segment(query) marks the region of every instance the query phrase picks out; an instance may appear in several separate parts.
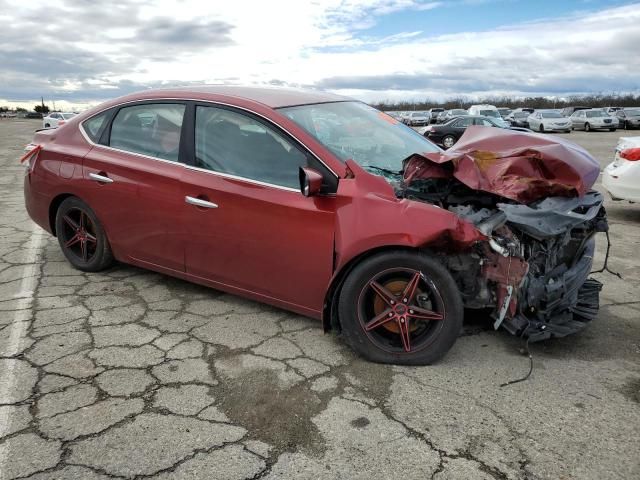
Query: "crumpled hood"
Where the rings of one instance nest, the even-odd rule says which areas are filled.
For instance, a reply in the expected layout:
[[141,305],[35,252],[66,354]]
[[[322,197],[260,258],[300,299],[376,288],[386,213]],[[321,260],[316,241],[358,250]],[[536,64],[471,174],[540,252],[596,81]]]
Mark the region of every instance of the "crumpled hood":
[[600,164],[588,152],[579,146],[559,137],[481,126],[471,126],[452,148],[444,152],[413,156],[407,159],[404,168],[404,180],[405,186],[417,179],[454,177],[470,188],[491,193],[523,203],[528,203],[551,196],[583,196],[594,184],[599,174]]

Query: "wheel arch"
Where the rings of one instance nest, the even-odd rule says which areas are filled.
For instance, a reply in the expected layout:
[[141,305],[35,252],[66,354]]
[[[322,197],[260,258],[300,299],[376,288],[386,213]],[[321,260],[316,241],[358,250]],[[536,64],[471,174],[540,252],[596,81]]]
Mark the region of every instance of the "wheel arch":
[[322,314],[322,325],[325,332],[333,330],[340,332],[340,324],[337,312],[337,301],[341,290],[345,280],[351,271],[359,264],[365,260],[373,256],[384,252],[397,251],[403,251],[418,252],[422,249],[405,245],[398,244],[396,245],[387,245],[371,248],[356,255],[343,265],[333,276],[326,294]]
[[63,201],[70,197],[75,197],[80,198],[75,195],[71,193],[62,193],[55,196],[50,203],[48,215],[49,225],[53,236],[57,236],[56,233],[56,215],[59,208]]

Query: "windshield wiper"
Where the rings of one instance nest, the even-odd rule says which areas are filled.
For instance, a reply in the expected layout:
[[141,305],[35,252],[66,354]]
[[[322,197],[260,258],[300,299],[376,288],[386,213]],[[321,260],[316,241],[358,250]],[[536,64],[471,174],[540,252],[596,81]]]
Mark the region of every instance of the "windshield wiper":
[[381,167],[376,166],[372,165],[362,165],[362,168],[369,169],[373,169],[387,174],[394,175],[398,176],[403,174],[403,172],[401,171],[395,171]]

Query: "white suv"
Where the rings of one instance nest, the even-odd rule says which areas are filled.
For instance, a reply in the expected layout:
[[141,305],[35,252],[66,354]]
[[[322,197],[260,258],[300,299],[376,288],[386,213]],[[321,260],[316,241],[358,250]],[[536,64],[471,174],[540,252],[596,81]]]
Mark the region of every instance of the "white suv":
[[502,118],[497,108],[492,105],[483,104],[479,105],[473,105],[469,107],[468,111],[469,115],[490,117],[497,119]]

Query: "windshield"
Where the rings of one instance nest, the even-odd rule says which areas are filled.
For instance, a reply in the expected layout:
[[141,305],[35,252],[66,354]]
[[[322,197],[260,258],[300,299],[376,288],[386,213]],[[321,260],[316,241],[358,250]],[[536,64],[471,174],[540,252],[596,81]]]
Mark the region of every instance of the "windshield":
[[596,117],[601,117],[606,116],[604,112],[602,111],[587,111],[586,114],[586,116],[591,118]]
[[542,112],[542,117],[545,118],[564,118],[562,117],[564,116],[557,112]]
[[466,115],[469,113],[465,110],[459,109],[453,109],[455,110],[451,110],[451,114],[454,115]]
[[64,120],[68,120],[75,116],[75,114],[73,113],[62,113],[64,114],[60,114]]
[[517,112],[519,113],[515,113],[512,115],[516,118],[525,118],[529,116],[530,114],[527,112]]
[[278,110],[304,129],[343,161],[352,159],[361,166],[368,169],[373,173],[400,173],[403,168],[402,161],[414,153],[422,154],[439,151],[439,148],[418,133],[389,116],[363,103],[353,101],[316,104],[282,108]]
[[480,110],[480,115],[483,116],[491,117],[496,118],[500,117],[499,112],[496,110]]

